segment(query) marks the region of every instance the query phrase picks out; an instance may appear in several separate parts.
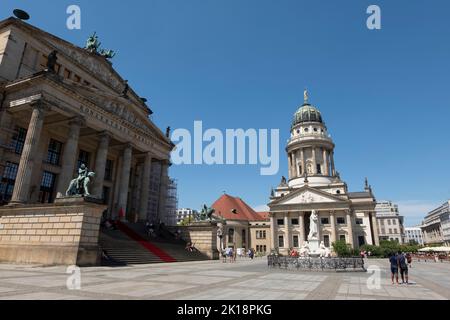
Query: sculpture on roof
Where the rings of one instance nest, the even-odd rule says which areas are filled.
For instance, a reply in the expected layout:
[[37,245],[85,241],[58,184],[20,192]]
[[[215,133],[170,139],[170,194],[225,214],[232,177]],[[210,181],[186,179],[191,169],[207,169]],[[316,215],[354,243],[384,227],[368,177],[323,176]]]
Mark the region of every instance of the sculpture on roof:
[[307,104],[309,99],[309,96],[308,91],[306,88],[304,91],[304,103]]
[[112,58],[116,55],[115,51],[114,51],[110,49],[100,49],[101,43],[100,41],[99,43],[98,37],[95,32],[87,39],[86,43],[85,48],[88,52],[99,55],[107,59],[111,59]]
[[47,71],[55,73],[53,72],[57,71],[55,70],[56,62],[58,58],[57,55],[57,51],[55,50],[53,50],[48,56],[46,68]]
[[212,216],[216,209],[208,207],[205,203],[200,213],[200,219],[201,221],[205,221],[209,219],[210,221],[212,220]]

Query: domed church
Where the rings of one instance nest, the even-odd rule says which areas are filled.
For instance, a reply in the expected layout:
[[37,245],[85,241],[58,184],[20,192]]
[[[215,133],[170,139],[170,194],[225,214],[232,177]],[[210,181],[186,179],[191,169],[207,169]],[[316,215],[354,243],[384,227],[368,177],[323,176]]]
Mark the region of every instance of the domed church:
[[291,248],[299,249],[308,240],[310,215],[314,210],[318,216],[318,238],[326,247],[331,248],[334,241],[344,240],[354,248],[367,244],[373,244],[378,245],[378,235],[375,211],[376,200],[366,179],[364,192],[349,192],[346,183],[342,181],[339,174],[336,170],[334,160],[334,150],[335,146],[329,134],[321,113],[317,108],[309,103],[308,91],[305,91],[303,104],[294,115],[291,130],[291,135],[286,148],[288,159],[288,179],[283,177],[279,186],[272,191],[269,205],[270,215],[272,247],[284,255]]

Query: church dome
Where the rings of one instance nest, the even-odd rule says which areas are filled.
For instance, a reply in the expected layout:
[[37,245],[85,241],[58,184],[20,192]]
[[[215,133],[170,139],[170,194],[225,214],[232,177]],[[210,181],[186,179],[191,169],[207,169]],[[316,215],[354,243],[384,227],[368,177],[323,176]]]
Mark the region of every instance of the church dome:
[[294,115],[293,123],[292,126],[294,126],[300,123],[309,122],[314,122],[323,123],[321,114],[319,110],[313,106],[308,103],[305,103],[300,107]]

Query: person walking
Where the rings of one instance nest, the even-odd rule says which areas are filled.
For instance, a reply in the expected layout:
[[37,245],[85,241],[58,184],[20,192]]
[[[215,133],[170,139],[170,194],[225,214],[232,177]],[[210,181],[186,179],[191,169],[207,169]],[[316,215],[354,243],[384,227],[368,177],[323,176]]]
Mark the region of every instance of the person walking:
[[397,256],[398,262],[398,268],[399,266],[402,282],[402,284],[404,284],[406,279],[406,284],[408,284],[408,270],[407,261],[404,254],[403,253],[399,251]]
[[397,257],[395,253],[391,253],[389,259],[391,271],[391,280],[393,285],[394,283],[394,276],[397,284],[399,284],[398,277],[398,262]]

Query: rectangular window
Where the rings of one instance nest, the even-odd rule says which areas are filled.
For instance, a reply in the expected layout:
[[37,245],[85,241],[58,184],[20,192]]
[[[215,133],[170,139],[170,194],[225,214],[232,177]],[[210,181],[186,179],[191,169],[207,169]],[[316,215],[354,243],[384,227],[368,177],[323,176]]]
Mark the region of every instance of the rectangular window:
[[76,82],[81,82],[81,77],[75,74],[74,77],[73,81]]
[[284,219],[277,219],[277,225],[279,226],[283,226],[284,224]]
[[293,247],[298,248],[299,246],[299,239],[298,235],[294,235],[293,238]]
[[355,222],[357,225],[362,225],[363,223],[363,219],[361,218],[357,218],[356,217]]
[[266,253],[267,252],[267,248],[266,245],[261,246],[263,247],[263,252]]
[[62,143],[59,142],[55,140],[51,139],[49,144],[47,158],[46,162],[50,164],[57,165],[59,165],[60,161],[62,147]]
[[361,246],[365,245],[365,237],[363,236],[358,236],[358,242],[359,246]]
[[393,230],[395,235],[396,234],[399,232],[397,232],[397,228],[394,228]]
[[319,164],[317,164],[317,173],[320,174],[321,174],[321,165]]
[[391,220],[389,218],[387,221],[388,226],[389,225],[391,225]]
[[326,218],[321,218],[321,223],[322,225],[326,225],[329,224],[329,218],[328,218],[324,217]]
[[392,223],[393,225],[397,225],[395,218],[394,220],[393,218]]
[[323,237],[324,245],[325,247],[329,248],[330,246],[330,239],[329,235],[324,235]]
[[105,172],[105,178],[103,178],[107,181],[112,181],[113,173],[113,161],[108,159],[107,161],[106,159]]
[[342,241],[346,241],[346,236],[344,234],[340,234],[342,235],[339,235],[339,240]]
[[77,169],[81,167],[81,164],[85,164],[88,168],[89,167],[90,153],[86,151],[82,150],[80,150],[77,164]]
[[299,165],[299,174],[302,175],[303,175],[302,167],[303,166]]
[[54,190],[56,178],[56,175],[50,172],[44,171],[43,174],[41,184],[39,199],[41,203],[52,203],[54,199]]
[[0,186],[0,205],[4,204],[10,200],[12,196],[14,188],[15,181],[17,174],[18,168],[18,164],[9,162],[6,162],[6,164],[1,181]]
[[278,238],[278,246],[282,248],[283,246],[284,248],[284,236],[282,235],[281,234]]
[[13,135],[11,145],[12,148],[16,154],[21,154],[23,149],[27,133],[27,130],[23,128],[19,127],[16,127],[16,133]]
[[393,229],[389,228],[389,234],[392,234],[392,230]]
[[266,239],[266,232],[264,229],[263,234],[263,239]]
[[299,225],[299,220],[300,219],[295,218],[291,219],[291,221],[292,225]]
[[345,224],[345,218],[343,217],[337,217],[336,222],[337,220],[337,224]]

